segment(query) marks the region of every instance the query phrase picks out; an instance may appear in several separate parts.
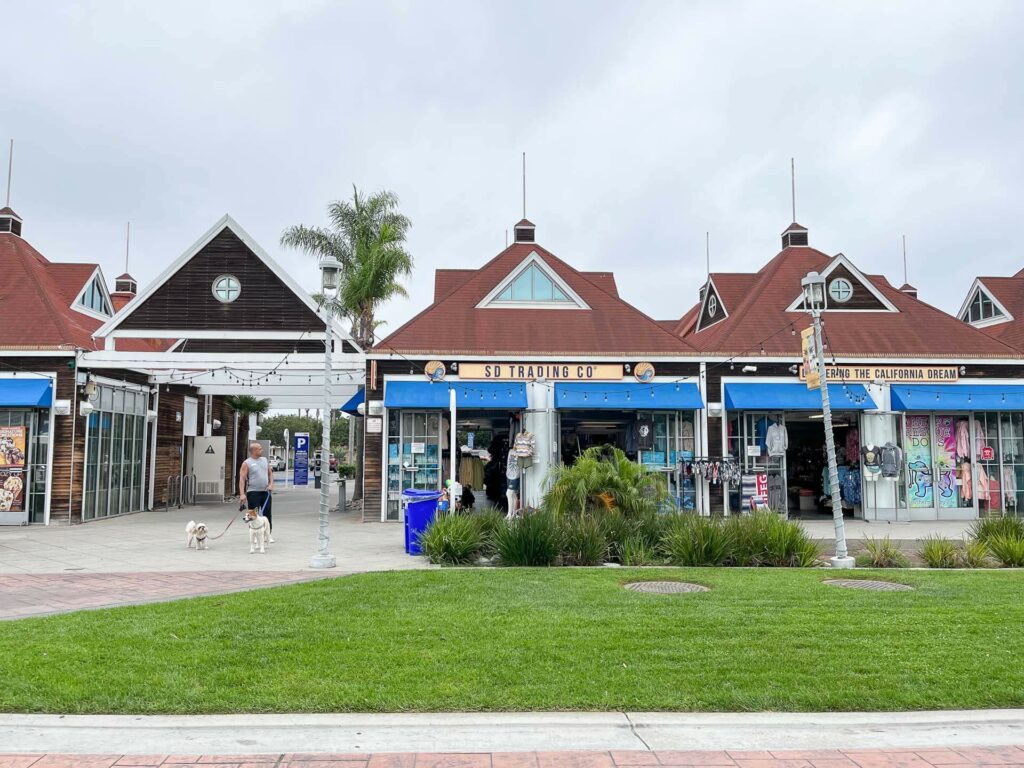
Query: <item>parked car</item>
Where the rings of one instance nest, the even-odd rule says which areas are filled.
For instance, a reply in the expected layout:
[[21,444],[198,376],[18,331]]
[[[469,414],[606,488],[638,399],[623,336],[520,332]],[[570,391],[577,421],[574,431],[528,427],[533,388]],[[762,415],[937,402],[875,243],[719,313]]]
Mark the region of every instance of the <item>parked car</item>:
[[269,464],[272,471],[283,471],[286,467],[284,458],[279,456],[270,457]]
[[329,461],[330,471],[336,472],[338,468],[338,460],[336,456],[331,455]]

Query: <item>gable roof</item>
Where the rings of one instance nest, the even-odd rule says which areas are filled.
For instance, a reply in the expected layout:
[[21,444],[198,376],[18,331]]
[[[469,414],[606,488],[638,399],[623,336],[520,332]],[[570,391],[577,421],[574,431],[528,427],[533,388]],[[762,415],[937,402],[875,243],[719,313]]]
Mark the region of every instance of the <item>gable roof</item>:
[[957,315],[961,318],[978,289],[983,290],[1005,314],[1006,318],[991,324],[977,327],[978,330],[1011,346],[1020,351],[1024,351],[1024,269],[1010,277],[980,276],[975,279]]
[[[97,274],[103,280],[101,268],[96,264],[51,262],[20,236],[0,233],[0,267],[5,278],[0,283],[0,308],[5,320],[5,343],[1,346],[6,349],[61,350],[81,349],[94,350],[98,347],[92,335],[102,322],[97,316],[78,311],[72,308],[85,285]],[[153,349],[165,348],[166,344],[143,339],[134,339],[126,348]]]
[[[226,232],[236,238],[261,262],[272,272],[274,277],[294,294],[300,303],[316,317],[320,316],[319,308],[313,299],[291,276],[288,272],[281,268],[259,244],[229,215],[225,214],[191,246],[173,262],[151,283],[112,318],[98,329],[95,334],[97,338],[103,338],[113,333],[165,285],[179,274],[182,269],[208,245],[218,237]],[[341,324],[335,321],[335,331],[343,338],[350,341],[349,334],[341,329]]]
[[[595,279],[577,270],[535,243],[514,243],[480,268],[472,271],[448,292],[376,345],[371,352],[413,354],[467,354],[492,355],[532,353],[542,355],[652,355],[693,353],[691,346],[604,287],[614,280],[607,272]],[[554,274],[584,301],[589,309],[568,310],[531,306],[527,308],[497,307],[480,308],[478,304],[534,253],[547,271]]]
[[[934,307],[893,287],[883,275],[862,275],[877,291],[881,299],[896,311],[832,311],[824,313],[829,351],[838,355],[862,357],[1012,357],[1015,350]],[[710,353],[734,355],[757,355],[762,347],[767,355],[800,356],[800,337],[798,331],[809,323],[803,310],[791,310],[794,297],[800,294],[800,280],[812,270],[824,273],[837,259],[809,246],[786,247],[757,272],[735,280],[729,288],[741,298],[729,305],[730,317],[703,330],[684,333],[683,338],[699,350]],[[677,326],[682,328],[689,314]],[[724,280],[719,290],[725,293]]]

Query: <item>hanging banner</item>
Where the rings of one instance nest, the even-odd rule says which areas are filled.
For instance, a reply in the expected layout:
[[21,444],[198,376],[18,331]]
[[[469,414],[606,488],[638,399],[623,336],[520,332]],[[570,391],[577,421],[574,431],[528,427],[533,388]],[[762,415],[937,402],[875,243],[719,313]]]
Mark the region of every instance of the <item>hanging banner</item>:
[[293,485],[308,485],[309,454],[310,442],[310,437],[309,433],[297,433],[294,435],[293,458]]
[[818,362],[814,332],[814,328],[806,328],[801,333],[802,358],[803,362],[800,371],[801,379],[805,380],[809,390],[820,389],[820,375],[817,368]]
[[[540,379],[574,381],[597,381],[601,380],[614,381],[621,380],[625,374],[623,364],[557,363],[460,363],[458,372],[460,380],[478,379],[483,380],[516,381],[527,381]],[[653,366],[651,372],[653,376]]]
[[[873,366],[851,365],[828,365],[826,369],[826,377],[833,382],[873,382],[877,379],[893,383],[946,383],[959,381],[959,368],[955,366]],[[801,369],[801,380],[806,379],[805,371]]]
[[908,501],[911,508],[929,508],[933,506],[933,484],[930,415],[912,415],[906,417],[906,449]]

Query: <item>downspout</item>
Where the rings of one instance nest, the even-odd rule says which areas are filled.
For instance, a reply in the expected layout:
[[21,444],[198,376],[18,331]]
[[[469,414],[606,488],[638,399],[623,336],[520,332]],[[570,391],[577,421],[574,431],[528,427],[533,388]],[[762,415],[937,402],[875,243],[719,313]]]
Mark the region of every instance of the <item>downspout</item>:
[[[153,410],[157,417],[153,420],[150,438],[151,447],[150,456],[150,467],[149,500],[148,509],[153,510],[155,501],[156,474],[157,452],[157,445],[159,418],[159,408],[160,388],[158,383],[154,391],[150,391],[153,397]],[[147,413],[147,423],[148,421],[148,411]]]

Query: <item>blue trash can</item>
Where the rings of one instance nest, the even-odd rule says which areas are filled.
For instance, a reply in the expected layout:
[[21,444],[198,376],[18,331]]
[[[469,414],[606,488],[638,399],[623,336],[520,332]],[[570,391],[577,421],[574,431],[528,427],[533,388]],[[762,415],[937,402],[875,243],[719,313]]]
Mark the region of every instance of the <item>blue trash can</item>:
[[402,493],[405,506],[405,551],[411,555],[421,555],[418,539],[419,534],[426,530],[435,517],[438,499],[442,496],[440,491],[430,490],[406,489]]

